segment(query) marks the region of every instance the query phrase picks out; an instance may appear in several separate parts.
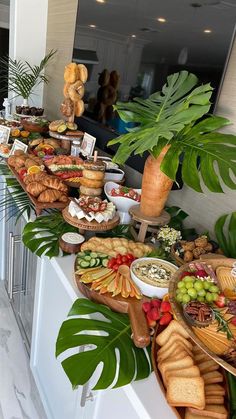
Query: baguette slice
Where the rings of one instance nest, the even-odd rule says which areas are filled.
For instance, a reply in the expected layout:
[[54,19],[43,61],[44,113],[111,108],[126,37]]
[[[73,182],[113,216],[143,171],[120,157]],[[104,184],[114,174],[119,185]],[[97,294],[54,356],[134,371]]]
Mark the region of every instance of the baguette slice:
[[209,385],[205,385],[205,394],[206,396],[211,395],[220,395],[224,396],[226,393],[225,389],[220,385],[218,384],[207,384]]
[[[200,412],[200,414],[204,417],[212,417],[218,419],[227,419],[228,415],[228,413],[226,409],[223,405],[206,405],[205,409]],[[199,415],[198,417],[199,411],[193,408],[189,408],[190,412],[196,415],[196,419],[199,419]]]
[[224,405],[224,397],[219,395],[218,396],[206,395],[205,398],[206,404],[211,405]]
[[192,351],[192,345],[187,339],[180,335],[176,332],[173,332],[167,343],[160,348],[158,352],[160,354],[162,354],[166,352],[166,350],[176,342],[178,343],[181,341],[183,345],[191,351]]
[[166,329],[157,336],[156,341],[158,345],[162,346],[169,341],[170,337],[171,337],[172,333],[177,333],[186,339],[190,338],[189,337],[188,333],[186,331],[180,324],[180,323],[175,320],[172,320],[169,324]]
[[198,366],[200,370],[201,374],[204,374],[209,372],[218,370],[219,369],[219,365],[214,361],[210,359],[211,360],[205,361],[203,362],[198,364]]
[[212,384],[216,383],[223,382],[223,375],[218,371],[211,371],[213,372],[209,372],[202,375],[202,377],[204,380],[205,384]]
[[168,384],[167,391],[166,395],[167,401],[171,406],[179,406],[194,407],[197,409],[204,409],[205,405],[204,386],[204,380],[200,377],[187,378],[181,377],[172,377]]

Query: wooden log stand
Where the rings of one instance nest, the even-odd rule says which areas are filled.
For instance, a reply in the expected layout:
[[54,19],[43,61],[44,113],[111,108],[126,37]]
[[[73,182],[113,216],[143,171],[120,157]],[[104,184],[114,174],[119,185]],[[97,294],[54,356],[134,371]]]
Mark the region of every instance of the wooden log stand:
[[[131,232],[135,240],[140,242],[144,242],[146,237],[146,236],[149,226],[153,227],[157,227],[165,225],[169,223],[171,217],[170,216],[167,212],[163,210],[163,211],[159,217],[148,217],[143,215],[140,210],[140,205],[135,205],[130,208],[129,212],[132,218],[131,225]],[[139,231],[138,233],[136,232],[137,224],[140,224]]]

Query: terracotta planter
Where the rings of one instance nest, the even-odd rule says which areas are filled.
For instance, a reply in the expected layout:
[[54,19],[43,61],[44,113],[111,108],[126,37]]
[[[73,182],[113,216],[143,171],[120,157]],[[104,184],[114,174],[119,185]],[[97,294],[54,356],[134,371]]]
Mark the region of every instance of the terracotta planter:
[[141,203],[140,208],[142,215],[150,217],[156,217],[160,216],[163,210],[169,194],[173,184],[173,181],[161,171],[160,166],[164,157],[168,150],[170,146],[165,146],[156,160],[152,155],[148,156],[145,164],[143,176],[142,181],[142,188]]

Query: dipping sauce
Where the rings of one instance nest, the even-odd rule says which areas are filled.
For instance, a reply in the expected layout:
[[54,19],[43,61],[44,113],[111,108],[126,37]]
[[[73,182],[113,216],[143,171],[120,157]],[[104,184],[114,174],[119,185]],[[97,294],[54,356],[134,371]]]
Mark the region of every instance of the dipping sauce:
[[62,238],[62,240],[68,243],[73,245],[74,244],[78,244],[83,243],[85,239],[84,236],[81,235],[77,233],[69,232],[68,233],[64,233],[61,238]]
[[150,258],[144,260],[138,261],[133,265],[132,269],[137,278],[147,284],[163,288],[168,288],[170,277],[175,273],[177,268],[171,266],[163,261],[158,261],[155,259]]

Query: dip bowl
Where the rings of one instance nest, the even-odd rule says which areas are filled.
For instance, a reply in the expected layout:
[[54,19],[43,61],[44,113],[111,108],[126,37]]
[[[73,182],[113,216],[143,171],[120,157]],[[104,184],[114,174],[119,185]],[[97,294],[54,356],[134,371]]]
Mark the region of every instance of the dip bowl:
[[[156,297],[161,299],[168,292],[168,288],[171,276],[177,271],[178,267],[171,263],[167,261],[153,257],[147,257],[143,258],[136,259],[131,265],[130,270],[131,277],[133,281],[138,287],[142,293],[144,295],[148,297]],[[170,271],[170,274],[167,280],[162,284],[156,281],[146,274],[143,274],[143,279],[141,279],[141,275],[137,273],[138,266],[145,266],[148,264],[152,264],[156,267],[167,269],[167,271]],[[155,275],[155,273],[150,273],[150,275]]]

